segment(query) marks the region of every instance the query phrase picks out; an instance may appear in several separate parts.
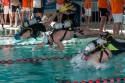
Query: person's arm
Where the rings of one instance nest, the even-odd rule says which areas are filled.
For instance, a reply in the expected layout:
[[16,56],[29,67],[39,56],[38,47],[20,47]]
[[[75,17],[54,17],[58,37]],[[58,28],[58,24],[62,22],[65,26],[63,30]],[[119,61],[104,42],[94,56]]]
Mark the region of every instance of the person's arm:
[[32,50],[33,51],[35,51],[43,47],[45,43],[43,42],[41,43],[39,43],[37,47]]
[[49,26],[53,20],[54,20],[57,15],[57,13],[54,14],[49,18],[47,22],[43,23],[45,26]]

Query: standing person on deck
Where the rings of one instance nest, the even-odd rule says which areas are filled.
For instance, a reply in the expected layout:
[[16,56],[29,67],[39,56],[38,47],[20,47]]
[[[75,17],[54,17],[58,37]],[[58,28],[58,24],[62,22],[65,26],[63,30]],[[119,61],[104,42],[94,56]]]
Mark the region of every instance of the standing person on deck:
[[87,26],[87,28],[90,23],[92,10],[92,0],[83,0],[84,4],[85,13],[84,17],[85,15],[85,21]]
[[112,12],[113,17],[114,21],[113,28],[113,34],[115,34],[119,35],[119,32],[121,25],[123,17],[124,6],[125,0],[110,0]]
[[[5,26],[7,23],[7,17],[9,13],[9,19],[10,23],[13,23],[10,21],[12,21],[11,16],[12,10],[11,12],[10,4],[8,0],[3,0],[4,8],[4,20],[5,24],[4,22]],[[13,24],[11,24],[9,24],[11,25]]]
[[[28,16],[27,21],[29,17],[29,15],[28,17],[29,13],[29,9],[30,10],[29,6],[30,6],[28,2],[30,1],[28,0],[22,0],[22,10],[21,8],[22,16],[22,23],[24,22],[25,14]],[[21,25],[22,25],[23,24],[21,24]]]
[[99,11],[101,15],[100,27],[100,31],[104,31],[103,30],[105,27],[106,20],[109,12],[108,13],[107,7],[108,9],[108,0],[98,0],[98,5]]
[[36,16],[40,16],[42,18],[44,12],[43,1],[44,0],[33,0],[33,12]]
[[65,0],[64,2],[64,6],[70,3],[74,6],[74,7],[69,10],[66,11],[71,12],[73,12],[75,14],[74,21],[76,25],[76,27],[80,27],[80,18],[81,10],[81,6],[78,4],[74,2],[70,2],[69,0]]

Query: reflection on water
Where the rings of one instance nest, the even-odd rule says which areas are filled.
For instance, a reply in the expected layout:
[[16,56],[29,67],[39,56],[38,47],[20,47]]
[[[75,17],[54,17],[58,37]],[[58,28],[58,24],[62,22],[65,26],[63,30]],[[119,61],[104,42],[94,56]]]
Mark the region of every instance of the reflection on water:
[[[50,60],[46,61],[44,60],[40,62],[32,63],[34,62],[25,62],[23,63],[21,62],[9,64],[0,64],[0,83],[57,83],[62,83],[68,81],[77,81],[79,82],[83,80],[87,81],[91,79],[92,80],[100,79],[101,80],[105,78],[110,79],[108,78],[124,77],[125,75],[125,59],[123,55],[121,56],[115,56],[110,60],[105,63],[109,65],[109,67],[103,70],[87,69],[89,70],[75,70],[70,63],[70,60],[62,60],[64,59],[58,60]],[[34,46],[24,46],[6,47],[0,47],[0,60],[6,60],[10,59],[14,60],[19,59],[25,58],[23,59],[30,58],[40,58],[40,57],[44,58],[48,58],[60,56],[61,57],[65,56],[69,56],[73,53],[77,52],[78,48],[84,48],[85,45],[77,44],[65,44],[66,49],[62,51],[56,51],[51,48],[50,49],[48,45],[45,46],[39,50],[35,52],[31,52],[32,48],[36,47]],[[91,39],[88,39],[84,40],[80,40],[85,44],[89,41],[93,40]],[[32,41],[33,42],[36,40]],[[83,66],[85,66],[84,64]]]

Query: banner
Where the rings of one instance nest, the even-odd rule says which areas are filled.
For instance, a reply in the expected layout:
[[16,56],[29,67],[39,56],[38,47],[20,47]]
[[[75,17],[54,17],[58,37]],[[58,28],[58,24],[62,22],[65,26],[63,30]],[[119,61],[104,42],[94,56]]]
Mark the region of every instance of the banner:
[[45,10],[50,9],[56,9],[56,1],[54,0],[44,0],[44,8]]

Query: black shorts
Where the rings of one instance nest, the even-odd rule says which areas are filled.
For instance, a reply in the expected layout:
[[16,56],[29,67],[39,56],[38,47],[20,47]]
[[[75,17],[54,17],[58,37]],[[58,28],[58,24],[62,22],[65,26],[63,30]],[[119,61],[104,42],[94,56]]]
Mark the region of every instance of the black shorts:
[[35,24],[30,26],[28,26],[32,28],[34,32],[41,31],[42,32],[46,32],[46,27],[41,23],[37,23],[39,24]]
[[11,5],[11,8],[12,12],[16,12],[17,9],[19,9],[19,6],[17,6]]
[[0,9],[0,13],[4,12],[3,11],[3,9]]
[[41,8],[33,8],[33,13],[44,13],[44,8],[43,7]]
[[[63,14],[61,22],[62,21],[63,23],[63,21],[68,20],[68,18],[67,14]],[[53,21],[55,22],[58,22],[58,18],[57,15]]]
[[108,16],[109,14],[109,10],[108,12],[107,8],[99,8],[99,10],[101,14],[101,16]]

